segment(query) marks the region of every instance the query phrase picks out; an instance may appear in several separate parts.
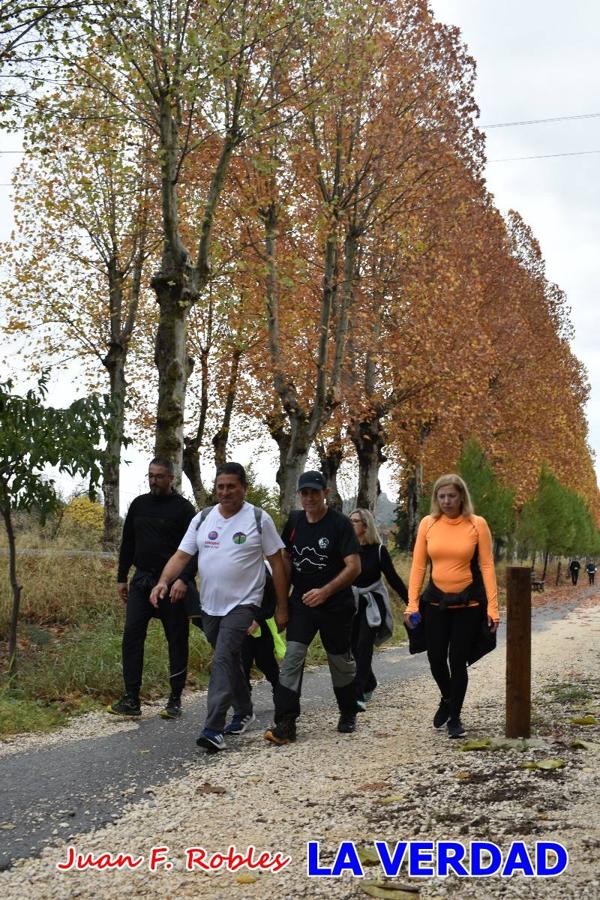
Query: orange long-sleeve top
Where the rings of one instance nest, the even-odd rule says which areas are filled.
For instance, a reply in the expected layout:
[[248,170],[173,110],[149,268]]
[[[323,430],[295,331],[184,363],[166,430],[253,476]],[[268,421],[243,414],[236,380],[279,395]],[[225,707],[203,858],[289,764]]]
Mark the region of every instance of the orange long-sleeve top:
[[497,586],[492,548],[492,537],[487,523],[483,517],[472,515],[451,519],[444,515],[437,518],[430,515],[423,518],[419,526],[413,556],[408,589],[409,599],[407,613],[418,612],[419,601],[429,558],[432,564],[432,580],[439,589],[446,593],[460,593],[472,582],[470,565],[477,543],[479,544],[479,562],[487,597],[487,612],[489,617],[495,621],[499,620]]

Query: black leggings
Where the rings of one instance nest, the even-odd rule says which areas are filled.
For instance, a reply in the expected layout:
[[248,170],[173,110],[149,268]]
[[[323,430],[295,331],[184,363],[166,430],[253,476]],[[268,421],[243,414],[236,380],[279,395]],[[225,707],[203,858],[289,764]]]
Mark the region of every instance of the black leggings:
[[425,613],[424,618],[428,658],[432,674],[444,699],[449,700],[450,718],[456,718],[460,716],[468,684],[467,663],[469,651],[477,636],[481,621],[481,612],[479,607],[463,607],[452,610],[441,611],[438,606],[427,603],[424,608]]
[[353,621],[351,644],[352,652],[356,661],[356,675],[357,699],[364,701],[364,694],[372,692],[376,688],[378,683],[372,668],[372,662],[376,632],[367,622],[366,613],[366,600],[361,596],[359,603],[359,609]]

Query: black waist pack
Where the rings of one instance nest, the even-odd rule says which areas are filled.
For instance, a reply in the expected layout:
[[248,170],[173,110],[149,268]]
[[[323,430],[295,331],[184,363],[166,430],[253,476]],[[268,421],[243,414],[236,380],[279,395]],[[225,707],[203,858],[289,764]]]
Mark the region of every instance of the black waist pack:
[[423,595],[424,602],[432,602],[439,605],[440,610],[446,610],[451,607],[463,607],[477,598],[474,595],[474,583],[472,582],[462,591],[456,594],[443,592],[435,585],[433,581],[430,581]]

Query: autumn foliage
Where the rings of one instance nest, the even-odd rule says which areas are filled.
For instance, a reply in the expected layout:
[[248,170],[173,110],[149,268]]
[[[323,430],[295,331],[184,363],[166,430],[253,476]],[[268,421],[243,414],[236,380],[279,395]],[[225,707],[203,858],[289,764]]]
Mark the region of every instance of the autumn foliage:
[[[583,409],[588,393],[585,371],[572,352],[568,304],[562,290],[547,279],[541,248],[518,212],[500,215],[482,177],[485,150],[473,94],[475,67],[457,29],[435,21],[426,0],[253,0],[247,3],[141,0],[133,3],[103,3],[103,15],[91,12],[76,40],[46,35],[65,80],[60,92],[38,88],[37,109],[26,121],[29,161],[14,183],[21,231],[9,249],[13,269],[5,285],[5,329],[39,340],[44,355],[76,354],[85,361],[89,379],[107,379],[121,399],[122,415],[153,434],[157,450],[172,454],[191,482],[198,504],[207,498],[214,459],[223,460],[233,435],[274,440],[280,457],[277,475],[283,511],[292,507],[297,475],[316,447],[332,484],[343,457],[357,460],[359,505],[375,507],[379,468],[386,458],[397,464],[402,501],[413,529],[425,486],[443,471],[456,469],[466,446],[474,440],[510,497],[517,519],[539,490],[541,473],[549,473],[578,497],[598,526],[600,506]],[[119,356],[118,385],[110,362]]]

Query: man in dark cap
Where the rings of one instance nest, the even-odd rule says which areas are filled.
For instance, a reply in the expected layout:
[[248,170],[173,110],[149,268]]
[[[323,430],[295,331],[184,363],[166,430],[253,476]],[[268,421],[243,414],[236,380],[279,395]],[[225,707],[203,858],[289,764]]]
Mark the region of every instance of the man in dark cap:
[[302,510],[292,512],[282,532],[292,584],[287,631],[287,647],[280,674],[280,681],[274,691],[275,710],[274,723],[265,733],[265,739],[277,745],[287,744],[296,739],[296,720],[300,714],[300,694],[306,654],[313,639],[319,633],[328,659],[334,691],[340,712],[337,728],[340,733],[352,733],[356,726],[356,666],[351,651],[351,635],[355,606],[351,585],[360,573],[359,545],[349,518],[326,505],[328,490],[324,476],[319,471],[308,471],[300,476],[298,484]]

